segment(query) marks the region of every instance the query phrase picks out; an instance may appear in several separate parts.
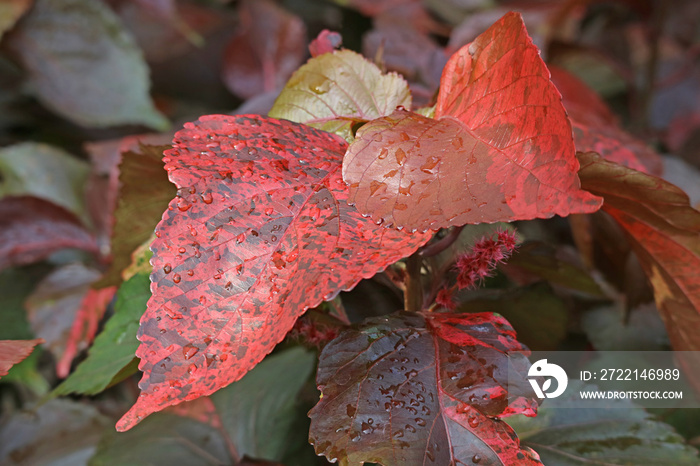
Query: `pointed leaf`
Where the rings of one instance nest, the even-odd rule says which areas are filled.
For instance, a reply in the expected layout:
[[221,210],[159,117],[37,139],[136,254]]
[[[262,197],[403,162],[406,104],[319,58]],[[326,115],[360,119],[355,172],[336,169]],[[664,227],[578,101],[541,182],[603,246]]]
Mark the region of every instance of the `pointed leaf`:
[[35,339],[33,340],[0,340],[0,377],[7,375],[11,367],[20,362],[30,355],[36,345],[43,343],[43,339]]
[[47,257],[51,254],[63,248],[77,248],[92,252],[97,252],[94,238],[83,228],[77,217],[61,207],[44,200],[29,196],[7,197],[0,200],[0,270],[13,265],[24,265],[39,261]]
[[259,362],[282,339],[305,310],[331,298],[413,252],[431,236],[385,230],[347,205],[347,189],[339,174],[346,145],[340,138],[306,126],[252,115],[231,117],[205,116],[176,134],[174,149],[165,153],[166,169],[179,190],[157,228],[153,249],[152,297],[140,325],[138,354],[144,376],[140,384],[142,392],[136,404],[119,422],[118,428],[126,431],[146,415],[176,403],[209,394],[238,379]]
[[294,73],[280,94],[269,113],[271,117],[287,119],[338,134],[347,139],[352,137],[351,127],[354,122],[368,121],[390,114],[399,106],[411,108],[411,96],[406,81],[399,75],[395,73],[382,74],[378,67],[357,53],[347,50],[330,52],[311,59]]
[[558,92],[549,79],[549,73],[527,33],[519,13],[509,13],[476,39],[453,55],[444,69],[434,120],[401,109],[360,128],[343,164],[343,178],[350,186],[350,200],[362,213],[400,228],[423,230],[474,223],[520,220],[592,212],[600,207],[601,200],[580,189],[571,129]]
[[131,262],[131,253],[150,237],[168,204],[175,194],[175,187],[168,181],[162,160],[163,152],[171,146],[141,145],[140,151],[124,151],[119,169],[119,178],[120,184],[117,208],[114,213],[114,224],[111,243],[113,259],[108,270],[94,287],[104,287],[121,283],[121,273]]
[[113,315],[106,323],[104,328],[90,348],[86,359],[80,363],[74,372],[62,383],[55,389],[52,395],[66,395],[72,393],[93,395],[101,392],[110,385],[115,377],[134,360],[138,342],[136,338],[139,320],[146,308],[147,301],[150,297],[149,280],[146,274],[137,274],[121,286],[118,291]]
[[27,72],[37,97],[51,109],[78,124],[89,127],[100,127],[129,124],[142,124],[163,130],[169,123],[154,107],[149,95],[148,69],[139,50],[130,34],[125,30],[114,13],[103,2],[88,0],[36,0],[34,6],[11,36],[10,46],[17,54]]
[[[594,153],[578,153],[582,166],[580,174],[584,188],[605,198],[604,210],[614,218],[625,230],[644,270],[653,287],[657,307],[664,321],[674,350],[679,351],[700,351],[700,339],[696,338],[700,331],[700,213],[690,206],[688,196],[677,187],[661,179],[607,161]],[[695,377],[695,384],[700,388],[700,378]],[[689,375],[698,372],[689,370]]]
[[92,343],[98,329],[98,325],[104,314],[116,291],[116,287],[113,286],[97,290],[93,289],[87,289],[77,309],[72,325],[69,336],[66,342],[65,349],[60,359],[57,364],[56,371],[59,378],[64,378],[68,376],[72,362],[79,350],[85,349],[88,345]]
[[530,352],[515,340],[515,333],[505,319],[492,313],[472,314],[429,314],[401,313],[367,320],[358,330],[348,330],[324,348],[319,364],[317,383],[322,393],[320,401],[309,413],[312,420],[310,440],[319,455],[323,454],[331,461],[349,465],[376,462],[385,466],[402,465],[494,464],[505,465],[540,465],[536,454],[521,448],[513,431],[495,416],[509,414],[509,401],[520,407],[516,412],[533,415],[537,405],[534,400],[520,397],[511,379],[508,393],[504,387],[508,379],[508,360],[526,373],[530,364],[524,356]]

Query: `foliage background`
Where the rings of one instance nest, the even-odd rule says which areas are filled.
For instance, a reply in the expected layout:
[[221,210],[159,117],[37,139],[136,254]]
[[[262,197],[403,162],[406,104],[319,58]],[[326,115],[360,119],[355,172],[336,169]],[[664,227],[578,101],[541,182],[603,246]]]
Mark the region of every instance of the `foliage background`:
[[[360,52],[386,69],[401,72],[411,84],[415,107],[432,104],[444,64],[449,56],[509,10],[520,11],[547,64],[571,72],[602,97],[612,110],[593,108],[590,98],[566,102],[576,132],[596,138],[597,150],[627,157],[686,190],[693,206],[700,206],[700,59],[700,8],[696,1],[582,1],[336,0],[235,1],[217,0],[10,0],[0,3],[0,315],[0,340],[43,338],[44,343],[0,381],[0,463],[21,464],[218,464],[246,456],[290,464],[325,464],[306,443],[309,410],[319,397],[313,382],[318,350],[308,337],[289,339],[247,377],[208,399],[156,415],[128,434],[113,433],[114,421],[132,404],[137,392],[135,332],[148,295],[148,265],[143,252],[113,299],[121,270],[132,263],[131,251],[146,241],[172,195],[160,164],[161,149],[141,145],[168,145],[174,131],[203,114],[266,113],[293,71],[309,57],[308,43],[325,28],[341,32],[344,47]],[[652,291],[625,237],[604,215],[597,214],[588,219],[532,221],[515,225],[527,243],[480,291],[467,295],[470,311],[491,310],[494,302],[517,329],[519,339],[534,349],[669,350],[668,336],[654,304]],[[402,307],[384,275],[340,296],[352,322]],[[700,414],[695,410],[653,413],[677,430],[690,445],[700,445]],[[463,251],[493,227],[467,227],[455,249]],[[95,333],[95,358],[91,366],[79,366]],[[304,323],[326,322],[329,304]],[[533,302],[546,329],[531,324]],[[610,120],[601,123],[592,117],[607,112]],[[592,222],[595,228],[583,230],[579,222]],[[581,231],[593,231],[592,238],[581,237]]]

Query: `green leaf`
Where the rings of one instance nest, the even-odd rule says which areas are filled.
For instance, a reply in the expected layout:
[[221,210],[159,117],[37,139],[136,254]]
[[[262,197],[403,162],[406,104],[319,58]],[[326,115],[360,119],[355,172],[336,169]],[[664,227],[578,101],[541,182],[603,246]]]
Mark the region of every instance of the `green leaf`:
[[226,444],[219,431],[214,427],[191,418],[165,413],[160,413],[150,417],[126,433],[107,432],[98,445],[97,451],[87,464],[91,466],[157,466],[176,465],[203,466],[235,464],[231,459],[226,448]]
[[330,52],[311,59],[294,73],[280,94],[268,116],[306,124],[326,131],[335,133],[348,140],[353,139],[352,128],[355,123],[368,121],[391,114],[399,105],[409,109],[412,101],[408,85],[404,79],[396,73],[382,74],[378,67],[357,53],[347,50]]
[[[135,357],[135,352],[139,343],[136,337],[140,318],[146,308],[146,304],[150,296],[150,281],[147,274],[137,274],[121,286],[117,293],[117,299],[115,305],[115,314],[108,320],[103,331],[98,335],[89,351],[88,357],[81,363],[71,375],[52,392],[53,396],[75,393],[87,394],[91,395],[99,393],[107,387],[118,374],[124,379],[123,369],[130,364]],[[132,373],[136,372],[136,367],[132,365]]]
[[89,127],[103,127],[128,124],[142,124],[157,129],[166,129],[169,123],[154,107],[149,95],[148,68],[134,40],[110,8],[101,1],[87,0],[36,0],[35,5],[14,31],[9,44],[28,73],[34,93],[48,107],[77,124]]
[[11,195],[30,195],[44,199],[61,206],[85,219],[84,188],[89,171],[87,164],[58,148],[44,144],[27,142],[0,149],[0,197]]
[[313,371],[316,357],[312,352],[297,347],[267,358],[239,381],[210,396],[221,415],[223,425],[240,455],[270,460],[282,460],[287,449],[295,447],[289,440],[295,433],[294,424],[298,413],[296,400],[299,392]]
[[104,276],[93,287],[98,288],[121,284],[121,272],[131,264],[131,255],[139,246],[150,238],[158,222],[167,208],[169,202],[176,196],[176,188],[168,179],[162,159],[164,150],[171,146],[142,145],[139,152],[130,151],[123,153],[120,167],[118,204],[115,211],[111,245],[113,261]]
[[[656,421],[643,409],[626,400],[608,400],[604,408],[601,400],[601,409],[575,408],[576,399],[556,399],[556,408],[551,407],[553,402],[549,399],[539,408],[537,417],[529,418],[519,415],[506,419],[516,431],[522,444],[534,449],[540,455],[542,462],[548,466],[620,465],[655,466],[663,464],[682,465],[697,465],[699,461],[696,450],[685,444],[684,439],[666,424]],[[596,389],[596,386],[585,386],[579,381],[571,379],[570,384],[581,384],[572,393],[578,394],[579,390]]]
[[500,314],[508,320],[516,331],[519,340],[534,351],[542,351],[555,350],[566,337],[567,333],[568,315],[567,309],[563,301],[554,294],[550,286],[545,283],[538,283],[528,287],[512,290],[485,290],[484,295],[475,299],[460,303],[459,312],[495,312]]

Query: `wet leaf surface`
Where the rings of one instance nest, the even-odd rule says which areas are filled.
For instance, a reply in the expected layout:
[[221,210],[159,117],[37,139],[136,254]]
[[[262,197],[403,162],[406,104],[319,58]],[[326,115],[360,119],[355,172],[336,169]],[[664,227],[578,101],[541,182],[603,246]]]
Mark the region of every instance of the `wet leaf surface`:
[[[473,314],[428,314],[399,313],[388,316],[369,319],[357,330],[347,330],[323,349],[316,380],[323,397],[309,414],[312,420],[310,439],[318,454],[324,454],[329,460],[351,465],[374,462],[387,466],[396,465],[459,464],[540,465],[537,456],[520,447],[517,437],[506,423],[494,418],[517,413],[534,414],[537,404],[529,397],[528,382],[508,380],[508,358],[524,377],[530,364],[524,355],[530,352],[515,340],[515,333],[505,319],[491,313]],[[507,381],[511,392],[503,389]]]
[[471,223],[489,223],[593,212],[599,209],[602,200],[580,189],[571,128],[558,92],[549,79],[549,73],[527,33],[519,14],[509,13],[471,43],[461,49],[450,58],[443,73],[434,120],[402,109],[360,127],[343,163],[343,179],[350,185],[350,200],[360,212],[399,228],[421,231]]
[[207,115],[176,134],[174,149],[166,153],[166,170],[179,189],[155,232],[152,280],[153,295],[141,320],[138,355],[144,376],[140,384],[142,392],[134,407],[119,421],[118,430],[126,430],[151,413],[178,402],[207,395],[243,376],[280,342],[304,310],[322,303],[411,253],[431,237],[383,229],[347,205],[347,189],[340,176],[341,162],[347,144],[336,136],[298,124],[251,115],[232,117]]
[[337,134],[347,139],[352,138],[351,127],[353,123],[372,120],[392,113],[399,106],[411,108],[411,96],[406,81],[399,75],[395,73],[382,74],[379,68],[361,55],[349,50],[340,50],[313,58],[295,72],[285,86],[269,113],[270,116],[302,123]]

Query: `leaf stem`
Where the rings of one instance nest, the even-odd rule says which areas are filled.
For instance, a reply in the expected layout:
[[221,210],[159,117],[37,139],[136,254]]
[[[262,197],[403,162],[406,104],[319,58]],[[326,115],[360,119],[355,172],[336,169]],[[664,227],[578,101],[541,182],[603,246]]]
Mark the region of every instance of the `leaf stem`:
[[419,251],[417,252],[406,259],[406,272],[404,298],[404,306],[406,311],[413,312],[418,312],[422,309],[423,301],[423,290],[421,278],[422,259]]
[[464,226],[461,226],[453,228],[442,238],[419,249],[418,253],[423,257],[431,257],[437,255],[451,246],[458,238]]

